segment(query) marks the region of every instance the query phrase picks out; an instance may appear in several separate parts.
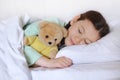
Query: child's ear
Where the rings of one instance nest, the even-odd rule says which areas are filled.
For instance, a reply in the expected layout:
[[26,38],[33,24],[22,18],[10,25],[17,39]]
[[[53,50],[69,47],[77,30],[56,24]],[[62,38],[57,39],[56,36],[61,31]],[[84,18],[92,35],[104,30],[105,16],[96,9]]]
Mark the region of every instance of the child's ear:
[[61,27],[63,33],[63,37],[67,37],[67,30],[63,27]]

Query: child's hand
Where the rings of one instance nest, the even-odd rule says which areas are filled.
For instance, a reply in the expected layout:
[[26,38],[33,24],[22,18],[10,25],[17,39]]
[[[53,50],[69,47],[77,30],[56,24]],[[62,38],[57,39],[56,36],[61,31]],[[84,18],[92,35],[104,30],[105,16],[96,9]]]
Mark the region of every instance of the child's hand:
[[50,68],[63,68],[68,67],[72,65],[72,60],[66,57],[61,57],[53,59],[48,59],[44,57],[42,57],[34,64],[37,65]]
[[49,67],[57,68],[61,68],[70,67],[68,66],[72,65],[72,60],[66,57],[61,57],[57,58],[49,60],[49,64],[50,62]]
[[25,36],[23,41],[24,45],[27,45],[28,42],[26,37]]

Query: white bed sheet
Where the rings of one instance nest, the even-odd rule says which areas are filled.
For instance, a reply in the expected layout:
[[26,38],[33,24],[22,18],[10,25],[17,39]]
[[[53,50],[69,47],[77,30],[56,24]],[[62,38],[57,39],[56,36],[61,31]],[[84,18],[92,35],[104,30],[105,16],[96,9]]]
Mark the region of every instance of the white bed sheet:
[[34,80],[120,80],[120,62],[103,62],[105,63],[101,63],[87,64],[77,64],[72,66],[68,68],[62,69],[49,69],[40,67],[38,68],[31,68],[32,78]]

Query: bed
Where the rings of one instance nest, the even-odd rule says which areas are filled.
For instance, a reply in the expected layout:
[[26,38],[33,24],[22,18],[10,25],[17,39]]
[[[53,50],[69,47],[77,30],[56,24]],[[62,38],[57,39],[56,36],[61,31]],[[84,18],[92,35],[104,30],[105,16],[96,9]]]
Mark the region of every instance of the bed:
[[[0,13],[1,11],[0,20],[0,51],[0,80],[120,80],[120,38],[119,34],[120,30],[120,10],[116,9],[119,7],[120,1],[118,0],[105,0],[107,1],[101,0],[69,0],[71,1],[63,0],[11,0],[13,1],[5,0],[0,0]],[[106,19],[110,26],[110,28],[111,32],[106,36],[96,42],[89,45],[90,46],[82,45],[78,45],[74,46],[66,47],[59,51],[57,56],[55,57],[65,56],[71,58],[73,61],[73,65],[67,68],[61,69],[50,69],[41,67],[35,68],[29,68],[23,53],[23,40],[24,32],[22,28],[25,25],[30,21],[32,21],[38,19],[43,19],[49,17],[57,17],[65,21],[66,22],[76,15],[83,12],[87,11],[88,10],[96,10],[101,12]]]

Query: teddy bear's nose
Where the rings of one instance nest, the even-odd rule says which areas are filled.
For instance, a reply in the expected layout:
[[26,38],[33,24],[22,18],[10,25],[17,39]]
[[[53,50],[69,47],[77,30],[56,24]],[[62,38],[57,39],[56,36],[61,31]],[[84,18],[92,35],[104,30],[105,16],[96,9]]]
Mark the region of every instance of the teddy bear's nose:
[[48,42],[49,45],[53,44],[51,43],[53,42]]

